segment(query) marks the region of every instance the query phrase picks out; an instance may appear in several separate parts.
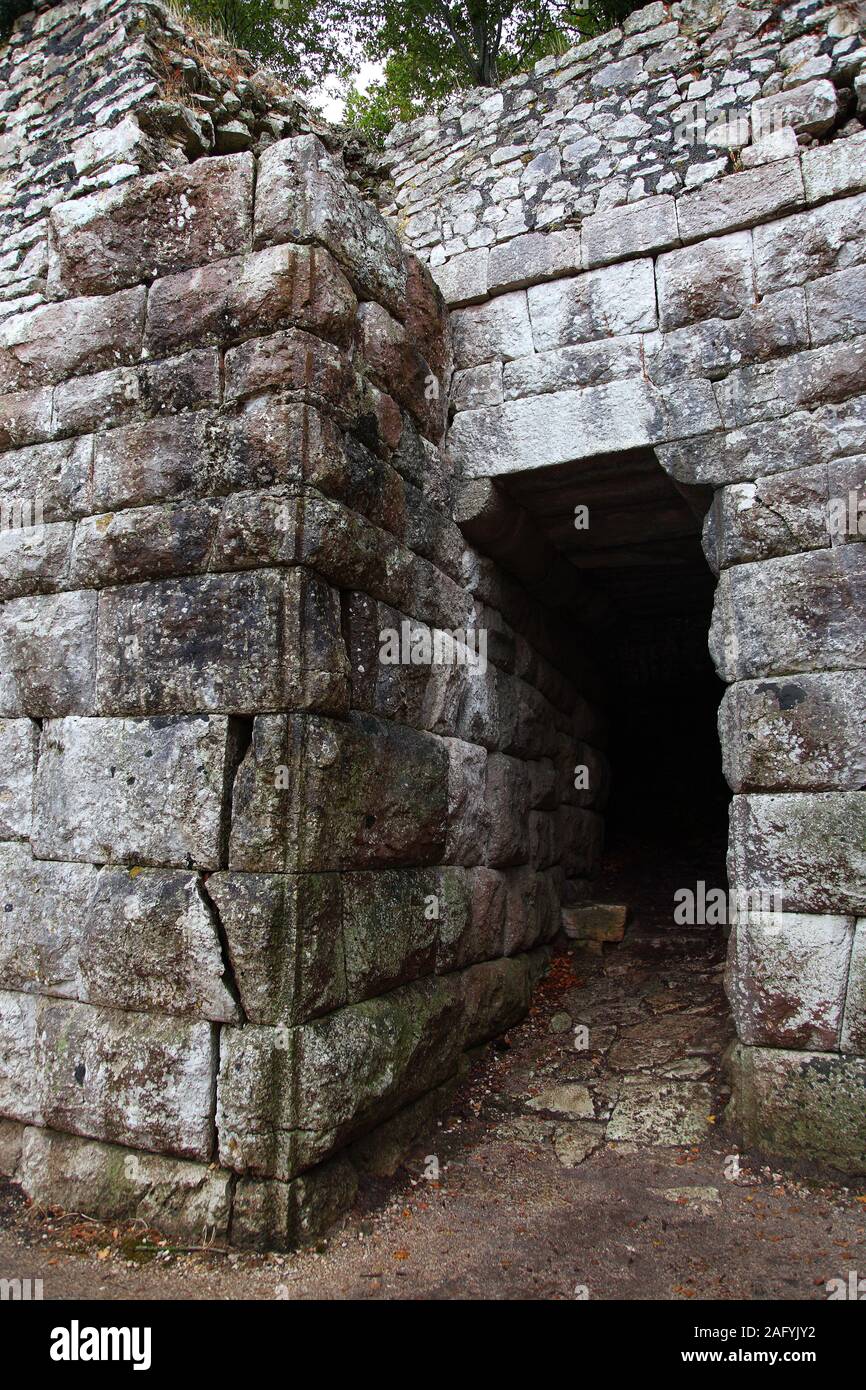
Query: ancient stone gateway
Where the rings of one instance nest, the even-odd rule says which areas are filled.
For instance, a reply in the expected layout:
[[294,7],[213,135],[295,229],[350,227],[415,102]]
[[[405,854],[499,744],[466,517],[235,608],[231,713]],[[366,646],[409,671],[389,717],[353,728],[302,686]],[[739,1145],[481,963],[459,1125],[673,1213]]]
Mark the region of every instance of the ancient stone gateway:
[[729,995],[739,1040],[731,1059],[734,1121],[747,1142],[774,1154],[866,1171],[866,561],[866,146],[862,41],[850,6],[653,3],[613,32],[396,133],[378,166],[243,58],[192,33],[150,0],[89,0],[25,14],[0,54],[0,882],[0,1161],[36,1199],[271,1246],[305,1238],[344,1209],[381,1143],[409,1143],[446,1101],[465,1054],[522,1017],[567,905],[586,901],[601,861],[605,810],[626,806],[656,818],[670,749],[696,769],[683,822],[719,798],[705,753],[716,703],[730,803],[729,882],[742,904],[729,944]]

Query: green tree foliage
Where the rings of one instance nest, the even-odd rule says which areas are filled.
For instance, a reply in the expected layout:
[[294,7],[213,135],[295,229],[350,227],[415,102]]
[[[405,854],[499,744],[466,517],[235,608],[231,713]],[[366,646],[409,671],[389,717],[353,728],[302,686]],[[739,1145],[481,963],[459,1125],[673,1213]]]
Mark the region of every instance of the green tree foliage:
[[550,53],[562,52],[585,36],[607,30],[638,6],[641,0],[348,0],[342,7],[341,22],[350,28],[368,58],[384,63],[384,76],[363,94],[352,88],[347,104],[347,119],[377,139],[398,120],[409,120],[433,107],[454,90],[475,86],[493,86]]
[[182,0],[183,8],[204,23],[213,25],[234,45],[249,52],[254,59],[269,66],[296,86],[306,88],[335,76],[345,80],[362,59],[353,41],[351,27],[345,23],[345,12],[352,6],[338,3],[334,8],[321,0]]

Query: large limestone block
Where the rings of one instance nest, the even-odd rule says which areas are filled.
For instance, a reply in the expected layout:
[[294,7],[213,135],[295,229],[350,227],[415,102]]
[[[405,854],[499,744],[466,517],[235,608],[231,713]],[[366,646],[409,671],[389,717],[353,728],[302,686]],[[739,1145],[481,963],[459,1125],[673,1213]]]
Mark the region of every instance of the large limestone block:
[[854,918],[781,913],[747,914],[737,922],[730,945],[726,987],[740,1041],[753,1045],[832,1052],[839,1044],[854,929]]
[[487,758],[485,777],[486,781],[485,802],[489,811],[490,827],[485,856],[486,862],[494,867],[525,863],[529,857],[529,828],[530,790],[529,773],[525,762],[496,751]]
[[33,785],[39,734],[38,726],[30,719],[0,719],[0,841],[28,839],[31,832]]
[[448,448],[454,463],[468,477],[495,476],[650,445],[719,428],[721,421],[710,381],[688,380],[679,385],[656,390],[646,382],[637,378],[578,390],[556,391],[542,396],[505,402],[502,406],[467,411],[457,416],[448,436]]
[[448,755],[440,739],[361,714],[351,714],[345,722],[314,716],[263,716],[255,720],[252,743],[237,774],[234,793],[230,859],[231,868],[272,872],[369,868],[436,863],[444,854],[448,804]]
[[704,550],[715,573],[734,564],[769,559],[796,552],[829,547],[831,539],[828,506],[828,472],[824,465],[763,477],[756,482],[735,484],[718,491],[704,522]]
[[683,242],[691,242],[762,223],[803,206],[805,197],[799,159],[794,158],[777,161],[714,181],[677,199],[677,213],[680,236]]
[[534,970],[532,960],[525,954],[515,958],[481,962],[459,975],[465,1013],[466,1047],[473,1047],[504,1031],[518,1022],[528,1010]]
[[[502,373],[502,396],[507,400],[550,392],[599,385],[624,378],[642,375],[644,368],[643,344],[646,340],[639,335],[629,335],[608,340],[604,339],[533,354],[505,364]],[[478,399],[468,402],[462,408],[473,408],[498,402]]]
[[236,1021],[239,1013],[227,979],[214,910],[203,881],[193,874],[168,870],[106,867],[100,871],[81,933],[78,996],[82,1001],[141,1012],[174,1014],[222,1022]]
[[227,1027],[221,1030],[216,1115],[220,1164],[235,1171],[289,1180],[298,1169],[296,1134],[297,1105],[294,1086],[297,1046],[297,1031],[286,1026],[266,1027],[247,1022],[242,1028]]
[[526,292],[535,350],[539,352],[601,338],[621,336],[655,329],[657,324],[655,283],[652,260],[642,259],[586,272],[581,275],[532,287]]
[[196,348],[206,343],[236,342],[252,335],[266,334],[282,328],[296,327],[344,345],[350,340],[357,300],[347,279],[329,252],[322,248],[288,244],[270,247],[255,253],[218,262],[158,280],[150,290],[144,340],[146,350],[151,356],[163,356],[187,346]]
[[104,1219],[138,1220],[165,1233],[187,1237],[197,1243],[227,1237],[231,1204],[231,1174],[214,1166],[143,1152],[42,1128],[28,1127],[24,1134],[18,1181],[32,1201],[43,1206],[60,1206],[68,1210],[80,1210]]
[[357,1190],[357,1174],[350,1160],[340,1153],[333,1159],[308,1170],[289,1182],[248,1177],[240,1177],[235,1190],[232,1214],[232,1243],[242,1247],[250,1247],[269,1251],[303,1245],[328,1232],[336,1220],[352,1206]]
[[[824,145],[802,150],[801,161],[807,201],[812,203],[863,189],[866,185],[866,131]],[[862,110],[862,94],[866,87],[862,75],[858,80],[860,84]]]
[[34,859],[28,845],[7,843],[0,845],[0,873],[4,908],[0,922],[0,977],[7,988],[70,998],[78,997],[80,984],[78,970],[82,942],[91,920],[97,886],[98,871],[91,865]]
[[94,712],[97,597],[92,590],[14,599],[0,606],[0,715],[12,716],[21,715],[49,718]]
[[665,251],[680,244],[674,198],[668,195],[659,195],[595,213],[584,219],[580,226],[585,264],[589,268],[652,252]]
[[135,361],[140,354],[146,297],[145,288],[136,288],[102,298],[82,297],[39,307],[5,319],[0,326],[0,392],[16,391],[61,381],[80,373],[91,372]]
[[253,713],[256,709],[296,707],[340,711],[348,706],[347,660],[340,632],[338,595],[314,574],[300,568],[287,571],[268,570],[174,580],[109,590],[101,595],[98,643],[98,702],[102,714],[146,714],[209,712]]
[[825,133],[834,123],[838,109],[838,99],[835,87],[828,79],[821,79],[800,84],[754,101],[751,107],[753,139],[770,133],[782,126],[789,126],[799,133],[817,135]]
[[68,718],[52,721],[44,727],[35,787],[33,844],[36,855],[47,858],[142,865],[219,868],[223,851],[225,783],[234,765],[236,728],[223,716],[148,719]]
[[866,331],[866,264],[841,270],[806,285],[806,293],[813,345],[825,344],[841,338],[851,338]]
[[526,292],[521,290],[498,296],[487,303],[455,311],[451,317],[455,368],[461,370],[498,360],[509,361],[531,354],[534,349]]
[[863,263],[866,258],[866,193],[832,202],[810,211],[756,228],[754,234],[755,282],[758,293],[762,294],[789,285],[802,284],[839,270]]
[[222,259],[250,248],[252,234],[253,160],[249,154],[203,159],[178,169],[133,179],[87,196],[58,204],[50,213],[49,291],[55,299],[77,294],[105,294],[153,279],[157,276]]
[[85,515],[91,509],[91,497],[93,441],[89,438],[59,441],[20,449],[0,455],[0,501],[7,506],[20,506],[22,518],[34,519],[38,503],[45,523],[60,522]]
[[742,427],[659,447],[656,456],[667,472],[679,482],[721,487],[728,483],[747,482],[789,470],[808,468],[818,463],[866,451],[866,393],[853,398],[826,405],[814,411],[799,410],[772,420],[760,420]]
[[69,560],[69,582],[72,587],[103,587],[145,579],[156,580],[180,574],[193,574],[207,568],[221,518],[222,506],[218,499],[203,499],[188,503],[169,503],[105,513],[83,519],[76,527]]
[[823,1053],[740,1046],[735,1049],[731,1065],[733,1088],[733,1120],[741,1129],[748,1144],[772,1155],[809,1159],[852,1173],[866,1173],[866,1059]]
[[213,1140],[213,1095],[216,1078],[217,1053],[215,1029],[208,1023],[134,1013],[44,998],[38,1002],[35,1068],[43,1115],[49,1127],[90,1137],[209,1162]]
[[27,993],[0,991],[0,1115],[26,1123],[42,1124],[41,1097],[34,1061],[37,1035],[37,996]]
[[79,587],[69,577],[71,551],[75,527],[71,521],[32,526],[24,525],[0,530],[0,600],[53,592],[68,586]]
[[866,665],[866,627],[861,619],[866,601],[866,550],[856,544],[734,567],[723,572],[716,591],[709,648],[721,678],[729,682],[766,675]]
[[348,1001],[353,1002],[375,997],[434,971],[441,909],[438,871],[409,869],[345,873],[341,875],[345,961]]
[[856,925],[850,963],[849,974],[840,1042],[840,1048],[843,1053],[851,1053],[861,1057],[866,1056],[866,919],[861,919]]
[[[662,386],[690,376],[704,376],[716,381],[743,365],[761,362],[809,347],[810,337],[804,289],[794,287],[765,296],[759,304],[748,304],[733,317],[704,319],[657,336],[651,335],[641,339],[647,376],[655,385]],[[713,302],[717,288],[712,285],[703,302]],[[716,302],[725,300],[727,292],[723,281]]]
[[866,786],[866,671],[840,671],[738,682],[728,689],[720,706],[719,723],[725,775],[733,791],[764,790],[856,790]]
[[755,303],[751,232],[743,231],[673,251],[660,257],[656,267],[660,329],[667,331],[703,319],[734,317]]
[[[486,290],[490,295],[517,289],[542,281],[576,273],[583,268],[581,245],[582,228],[570,227],[559,231],[529,233],[491,247],[486,265]],[[446,274],[455,261],[465,259],[457,256],[436,272],[437,276]],[[467,255],[487,254],[485,252],[472,252]]]
[[306,1021],[315,1015],[332,1011],[346,1003],[346,973],[342,926],[341,877],[334,874],[309,874],[295,875],[219,872],[207,878],[207,892],[218,913],[225,935],[229,959],[245,1017],[254,1024],[284,1025]]
[[486,797],[486,772],[487,752],[483,747],[456,739],[445,739],[449,760],[449,791],[448,824],[445,857],[449,863],[471,866],[481,862],[490,830],[491,810]]
[[407,273],[400,239],[371,202],[363,199],[331,158],[322,143],[314,135],[303,135],[273,144],[260,156],[256,186],[254,231],[256,247],[288,241],[321,243],[335,256],[363,298],[377,300],[399,317],[404,317]]
[[731,805],[728,868],[732,888],[740,897],[747,895],[753,910],[776,910],[801,913],[857,915],[866,911],[866,792],[843,792],[735,795]]
[[27,391],[11,392],[0,395],[0,450],[15,449],[49,440],[52,436],[52,388],[48,387]]
[[310,1023],[297,1031],[297,1162],[304,1167],[444,1081],[456,1068],[465,1040],[466,1025],[460,976],[418,981]]

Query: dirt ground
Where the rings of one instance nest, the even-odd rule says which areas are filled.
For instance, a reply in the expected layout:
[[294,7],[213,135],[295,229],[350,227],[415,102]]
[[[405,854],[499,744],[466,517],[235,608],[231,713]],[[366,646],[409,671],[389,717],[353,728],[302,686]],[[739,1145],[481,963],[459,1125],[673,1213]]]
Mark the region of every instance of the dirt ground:
[[724,944],[719,934],[702,928],[671,930],[668,886],[646,885],[640,915],[621,943],[606,945],[599,955],[563,943],[524,1023],[487,1048],[467,1073],[444,1120],[433,1127],[390,1179],[365,1180],[353,1212],[317,1247],[286,1255],[183,1251],[143,1227],[105,1225],[71,1213],[35,1209],[8,1183],[0,1193],[0,1277],[42,1278],[45,1299],[355,1299],[826,1300],[828,1281],[866,1270],[866,1183],[846,1185],[784,1171],[738,1150],[724,1123],[725,1086],[720,1063],[731,1032],[722,986]]

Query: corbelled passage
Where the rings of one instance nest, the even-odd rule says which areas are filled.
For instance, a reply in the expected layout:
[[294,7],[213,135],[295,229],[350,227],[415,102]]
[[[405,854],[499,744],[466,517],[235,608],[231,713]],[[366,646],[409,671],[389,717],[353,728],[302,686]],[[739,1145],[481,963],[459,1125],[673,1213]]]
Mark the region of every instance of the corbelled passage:
[[[866,463],[866,140],[857,113],[864,50],[846,8],[653,3],[616,31],[393,135],[375,207],[375,161],[224,45],[190,31],[152,0],[90,0],[24,15],[0,53],[0,877],[0,1164],[38,1201],[271,1247],[313,1236],[352,1202],[359,1174],[381,1171],[445,1103],[471,1051],[522,1017],[567,904],[585,901],[599,869],[609,780],[602,653],[626,618],[648,631],[693,619],[692,597],[710,593],[717,574],[710,651],[727,690],[719,719],[732,802],[729,874],[738,892],[784,892],[783,911],[743,913],[731,938],[729,994],[740,1040],[732,1062],[736,1119],[749,1141],[780,1154],[866,1168],[866,764],[866,562],[857,520]],[[727,118],[722,152],[681,108],[698,96]],[[591,495],[585,544],[570,516]]]

